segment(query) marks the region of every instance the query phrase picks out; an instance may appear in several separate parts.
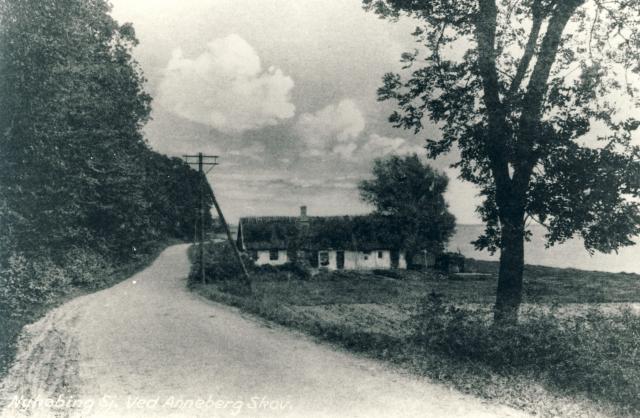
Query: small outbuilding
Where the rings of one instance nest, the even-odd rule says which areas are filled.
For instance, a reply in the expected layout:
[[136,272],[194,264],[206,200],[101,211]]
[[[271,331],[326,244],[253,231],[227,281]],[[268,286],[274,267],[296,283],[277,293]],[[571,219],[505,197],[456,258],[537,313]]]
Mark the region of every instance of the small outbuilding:
[[250,255],[257,265],[280,265],[290,262],[306,263],[312,267],[333,270],[365,270],[398,268],[406,270],[407,264],[405,252],[399,245],[399,239],[394,232],[393,222],[383,217],[370,215],[350,216],[309,217],[303,205],[299,217],[251,217],[241,218],[238,226],[237,243],[240,250]]

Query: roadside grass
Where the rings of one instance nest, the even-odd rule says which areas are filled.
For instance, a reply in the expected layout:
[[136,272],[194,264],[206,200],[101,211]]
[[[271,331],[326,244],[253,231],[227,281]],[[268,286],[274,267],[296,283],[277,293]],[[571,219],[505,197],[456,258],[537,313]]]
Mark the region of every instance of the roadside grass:
[[[289,269],[253,268],[253,290],[252,294],[233,276],[203,285],[196,280],[190,280],[192,289],[209,299],[223,303],[359,353],[394,364],[405,370],[446,384],[468,393],[544,416],[640,416],[640,320],[637,315],[616,309],[604,313],[597,303],[640,302],[640,276],[532,266],[527,266],[525,273],[526,303],[519,326],[506,329],[494,327],[491,323],[490,309],[495,293],[495,277],[474,276],[470,279],[451,278],[436,272],[324,272],[310,277],[293,274]],[[497,263],[470,261],[469,267],[478,272],[496,273]],[[572,315],[562,314],[567,305],[571,307]],[[220,251],[220,246],[210,246],[207,251]]]
[[76,297],[106,289],[126,279],[147,267],[166,247],[182,242],[177,240],[166,240],[162,242],[148,244],[145,253],[139,253],[127,262],[121,265],[109,266],[96,275],[95,271],[90,272],[94,276],[91,281],[81,285],[75,285],[69,286],[57,293],[46,303],[29,305],[18,317],[0,313],[0,379],[4,378],[12,364],[16,353],[16,344],[23,327],[38,320],[51,310]]
[[[557,268],[533,265],[526,265],[524,271],[524,301],[531,303],[623,303],[640,302],[640,275],[631,273],[614,273],[595,271],[588,271],[569,268]],[[467,259],[467,265],[472,271],[497,275],[498,269],[498,262]],[[495,288],[495,281],[491,281],[491,285]]]

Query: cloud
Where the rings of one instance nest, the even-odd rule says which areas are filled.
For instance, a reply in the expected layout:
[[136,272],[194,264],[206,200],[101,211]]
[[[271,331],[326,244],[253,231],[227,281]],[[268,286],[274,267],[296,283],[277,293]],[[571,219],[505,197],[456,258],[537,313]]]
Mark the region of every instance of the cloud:
[[339,144],[335,146],[332,150],[333,153],[338,155],[344,159],[347,160],[352,158],[354,154],[358,147],[357,143],[349,143],[345,144]]
[[309,156],[333,156],[346,161],[367,161],[387,155],[405,155],[414,153],[421,154],[424,150],[423,146],[413,144],[403,137],[388,137],[376,134],[363,134],[366,125],[364,115],[356,103],[350,99],[343,99],[338,103],[329,105],[315,112],[300,115],[294,129],[306,147]]
[[358,153],[364,156],[368,156],[372,158],[382,157],[388,155],[406,155],[415,153],[419,155],[424,153],[424,146],[413,144],[404,138],[398,137],[387,137],[376,134],[372,134],[368,139],[369,140],[359,148]]
[[227,154],[235,157],[257,161],[263,161],[266,152],[266,148],[264,144],[258,143],[254,143],[239,149],[234,149],[227,152]]
[[290,101],[290,93],[295,83],[279,69],[272,67],[264,71],[259,57],[251,45],[238,35],[233,34],[223,38],[215,39],[209,43],[205,52],[192,59],[185,57],[181,49],[174,50],[159,87],[159,95],[158,100],[161,105],[178,115],[189,120],[207,125],[226,133],[235,133],[277,124],[281,120],[293,117],[296,108]]
[[357,138],[365,128],[365,119],[362,113],[354,101],[349,99],[344,99],[336,104],[331,104],[313,113],[305,113],[300,116],[296,124],[295,129],[310,151],[311,155],[320,155],[327,152],[335,152],[339,154],[347,154],[354,151],[353,145],[348,142]]
[[376,134],[372,134],[365,139],[362,139],[356,142],[340,143],[333,147],[332,153],[347,161],[353,161],[370,162],[371,160],[389,155],[400,155],[400,156],[413,154],[424,155],[424,146],[413,144],[406,139],[401,137],[387,137]]
[[308,178],[296,176],[292,177],[289,172],[263,172],[258,174],[232,173],[224,173],[216,175],[215,178],[222,181],[231,190],[251,190],[262,191],[278,189],[279,193],[295,190],[306,189],[351,189],[355,188],[360,178],[359,176],[351,177],[347,176],[337,177],[322,177]]

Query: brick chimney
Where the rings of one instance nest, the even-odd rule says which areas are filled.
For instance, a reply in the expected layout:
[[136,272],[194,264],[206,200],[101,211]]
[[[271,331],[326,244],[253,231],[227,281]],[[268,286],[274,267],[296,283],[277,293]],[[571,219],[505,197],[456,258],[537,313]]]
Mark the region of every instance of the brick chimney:
[[301,222],[306,222],[308,221],[307,210],[307,206],[301,206],[300,209],[300,216],[299,218]]

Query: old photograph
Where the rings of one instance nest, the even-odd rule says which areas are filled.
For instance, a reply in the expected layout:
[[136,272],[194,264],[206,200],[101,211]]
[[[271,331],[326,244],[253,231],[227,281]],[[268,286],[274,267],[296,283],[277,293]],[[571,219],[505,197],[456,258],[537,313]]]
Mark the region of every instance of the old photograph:
[[113,418],[155,417],[394,418],[639,417],[640,405],[640,0],[0,0],[0,417]]

